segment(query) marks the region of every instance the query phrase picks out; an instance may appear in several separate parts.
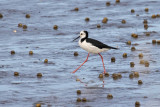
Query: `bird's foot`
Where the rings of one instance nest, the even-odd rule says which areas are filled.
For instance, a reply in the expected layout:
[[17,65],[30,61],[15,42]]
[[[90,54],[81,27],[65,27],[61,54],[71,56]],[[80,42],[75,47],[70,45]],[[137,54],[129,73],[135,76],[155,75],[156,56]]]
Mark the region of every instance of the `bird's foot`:
[[78,70],[76,69],[76,70],[72,72],[70,73],[74,73]]
[[104,71],[103,73],[105,76],[106,72],[106,71]]
[[75,71],[71,72],[73,74],[76,72],[73,72]]

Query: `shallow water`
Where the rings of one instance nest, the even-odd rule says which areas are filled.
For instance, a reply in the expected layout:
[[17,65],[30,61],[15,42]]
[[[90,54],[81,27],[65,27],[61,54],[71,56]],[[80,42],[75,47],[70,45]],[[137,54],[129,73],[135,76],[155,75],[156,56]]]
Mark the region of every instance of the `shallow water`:
[[[106,0],[95,0],[91,1],[73,0],[64,1],[54,0],[27,0],[29,1],[16,0],[12,1],[0,0],[0,11],[3,15],[3,17],[0,21],[0,96],[0,107],[20,107],[24,106],[29,107],[34,107],[37,103],[41,103],[42,107],[75,107],[84,106],[95,107],[99,106],[116,107],[134,107],[136,100],[140,102],[142,107],[160,107],[160,82],[159,78],[160,74],[160,68],[159,49],[160,45],[152,45],[152,39],[159,40],[160,35],[159,26],[160,18],[152,19],[151,14],[159,14],[159,0],[139,0],[135,1],[127,0],[122,0],[119,4],[112,0],[110,6],[106,6]],[[79,47],[77,42],[71,42],[78,35],[81,30],[87,30],[90,37],[103,42],[111,46],[118,46],[120,50],[111,50],[102,54],[104,59],[106,70],[110,75],[102,80],[98,78],[98,75],[103,72],[103,66],[100,57],[97,55],[90,55],[88,62],[78,70],[75,74],[70,74],[86,59],[87,53]],[[149,61],[149,67],[139,64],[140,60],[138,56],[139,53],[143,53],[143,59]],[[132,71],[136,71],[140,74],[139,78],[130,79],[129,75]],[[111,75],[113,73],[122,73],[122,78],[114,81]],[[144,29],[143,20],[147,18],[149,27],[147,30]],[[17,27],[19,22],[28,26],[27,30]],[[83,98],[87,98],[87,102],[76,102],[77,98]],[[108,23],[103,25],[101,21],[104,17],[108,17]],[[131,37],[131,33],[135,33],[140,36],[136,39]],[[113,99],[107,99],[107,94],[110,93],[113,95]],[[117,58],[115,63],[110,62],[111,57]],[[127,40],[132,40],[132,45],[126,45]],[[122,57],[122,56],[125,51],[128,55],[127,59]],[[37,73],[42,73],[43,77],[41,78],[37,78]],[[11,50],[15,50],[16,54],[11,56],[10,52]],[[44,64],[43,60],[47,58],[49,60],[48,64]],[[142,80],[144,84],[138,85],[137,80]],[[77,95],[76,90],[81,90],[83,94]],[[32,55],[27,54],[31,49],[35,53]],[[76,50],[80,54],[76,57],[73,55]],[[31,15],[30,19],[25,18],[26,13]],[[58,30],[53,29],[54,24],[59,26]],[[131,69],[130,62],[134,62],[135,66]],[[90,18],[90,22],[84,22],[86,17]],[[136,51],[131,51],[131,46],[135,46]],[[74,7],[79,7],[79,11],[73,11]],[[122,18],[126,20],[126,24],[121,23]],[[85,83],[81,83],[75,80],[78,78]],[[145,36],[145,32],[151,32],[149,36]],[[14,72],[19,72],[19,76],[14,76]],[[149,8],[149,12],[144,11],[145,7]],[[135,9],[135,13],[130,12],[131,9]],[[97,28],[97,24],[101,24],[101,28]],[[102,82],[104,79],[104,85]],[[136,43],[139,45],[134,45]]]

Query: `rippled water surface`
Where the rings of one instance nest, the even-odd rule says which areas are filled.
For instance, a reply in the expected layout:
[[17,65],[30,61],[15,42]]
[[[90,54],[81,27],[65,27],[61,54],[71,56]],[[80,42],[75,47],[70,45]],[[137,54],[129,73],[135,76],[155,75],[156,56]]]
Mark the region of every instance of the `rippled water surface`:
[[[25,0],[0,0],[0,13],[3,14],[3,18],[0,18],[0,97],[0,107],[35,107],[36,103],[40,103],[42,107],[80,107],[84,106],[89,107],[134,107],[136,101],[140,101],[141,107],[160,107],[160,59],[159,57],[160,53],[160,45],[157,44],[153,45],[151,40],[160,40],[160,18],[150,18],[154,14],[160,14],[159,0],[122,0],[116,4],[114,0],[110,0],[111,6],[106,6],[106,0],[85,0]],[[102,53],[106,69],[110,76],[102,79],[98,78],[99,74],[103,72],[103,67],[100,56],[91,54],[87,63],[83,66],[74,74],[71,73],[86,59],[87,53],[79,47],[77,42],[71,42],[77,36],[81,30],[86,30],[89,32],[89,36],[111,46],[117,47],[118,45],[119,50],[112,50]],[[139,78],[130,79],[128,75],[134,71],[139,72]],[[114,80],[112,77],[112,73],[121,73],[122,77],[121,79]],[[144,64],[140,64],[140,60],[145,60],[149,62],[150,66],[146,68]],[[148,29],[144,29],[143,19],[148,19]],[[19,22],[29,27],[25,29],[18,27]],[[87,102],[77,102],[77,98],[86,98]],[[108,17],[108,22],[105,24],[101,22],[104,17]],[[131,37],[132,32],[138,34],[138,38]],[[106,99],[109,93],[113,95],[113,99]],[[43,77],[37,78],[37,73],[42,73]],[[139,53],[143,53],[143,59],[138,57]],[[130,62],[134,62],[135,66],[130,68]],[[138,80],[142,80],[144,84],[138,85]],[[53,25],[58,25],[58,30],[53,29]],[[127,45],[126,41],[131,41],[133,45]],[[80,54],[77,56],[73,56],[76,50]],[[111,62],[112,57],[116,58],[115,63]],[[123,53],[127,53],[127,58],[122,57]],[[80,11],[74,11],[74,7],[78,7]],[[19,72],[19,76],[14,76],[14,72]],[[77,90],[81,90],[81,94],[77,96]],[[90,18],[89,22],[84,21],[86,17]],[[121,23],[122,19],[126,20],[126,24]],[[133,46],[137,49],[134,51],[130,51]],[[9,52],[12,50],[16,51],[14,55]],[[44,63],[44,59],[48,59],[48,64]],[[149,8],[148,12],[143,11],[145,8]],[[135,9],[135,13],[131,13],[131,9]],[[30,18],[25,17],[26,14],[30,14]],[[97,24],[101,24],[101,28],[97,28]],[[146,36],[146,32],[150,32],[150,36]],[[32,49],[33,55],[28,54]],[[83,83],[75,80],[80,79]]]

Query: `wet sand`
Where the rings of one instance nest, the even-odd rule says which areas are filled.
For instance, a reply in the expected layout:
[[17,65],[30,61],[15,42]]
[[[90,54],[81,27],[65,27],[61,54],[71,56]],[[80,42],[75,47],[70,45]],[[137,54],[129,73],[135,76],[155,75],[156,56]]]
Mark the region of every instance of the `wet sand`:
[[[160,0],[137,0],[139,1],[121,0],[119,4],[114,1],[110,1],[110,6],[106,6],[106,1],[102,0],[87,1],[77,0],[62,1],[56,0],[50,0],[46,1],[42,0],[38,0],[20,1],[22,0],[9,1],[1,0],[0,7],[0,12],[3,16],[0,20],[0,96],[0,107],[20,107],[24,106],[29,107],[35,107],[39,102],[42,107],[82,107],[80,106],[91,107],[103,106],[112,107],[134,107],[136,100],[140,102],[141,107],[159,107],[160,103],[160,79],[159,81],[160,73],[159,44],[152,44],[152,40],[159,40],[160,34],[160,18],[150,18],[154,14],[160,14],[159,9]],[[118,45],[119,50],[112,50],[102,53],[106,69],[110,76],[102,79],[98,78],[99,74],[103,72],[103,67],[101,59],[98,55],[90,55],[88,62],[78,70],[75,74],[70,74],[87,58],[87,53],[79,47],[77,42],[71,42],[78,35],[81,30],[88,30],[90,39],[91,37],[111,46],[117,47]],[[111,77],[113,73],[121,73],[122,78],[115,80]],[[139,72],[139,77],[130,79],[129,75],[134,72]],[[144,60],[149,62],[149,67],[145,67],[145,64],[140,64],[140,60]],[[143,22],[146,18],[148,22],[148,29],[145,29]],[[87,102],[77,102],[77,98],[86,98]],[[19,22],[28,27],[25,29],[18,27]],[[101,22],[104,17],[108,17],[108,21],[106,24]],[[134,38],[130,35],[133,33],[138,34],[138,38]],[[113,95],[113,99],[108,99],[107,96],[109,93]],[[54,31],[53,26],[58,24],[58,29]],[[130,61],[135,63],[134,67],[130,67]],[[139,85],[137,80],[142,80],[143,84]],[[116,62],[111,62],[112,57],[116,58]],[[143,53],[143,58],[139,58],[139,53]],[[19,72],[19,76],[14,76],[14,72]],[[42,73],[42,77],[37,77],[37,73]],[[77,90],[81,90],[81,94],[77,96]],[[86,17],[90,18],[89,22],[84,21]],[[137,49],[134,51],[130,51],[133,46]],[[147,12],[143,11],[146,7],[150,10]],[[124,24],[120,23],[123,19],[127,22]],[[15,54],[11,55],[11,50],[15,50]],[[33,50],[33,55],[29,55],[29,51]],[[78,52],[79,56],[74,56],[74,52]],[[123,53],[127,53],[127,57],[123,58]],[[135,13],[131,13],[131,9],[135,9]],[[30,18],[26,18],[26,14],[30,14]],[[101,28],[97,28],[97,24],[101,24]],[[146,36],[146,32],[150,32],[150,36]],[[131,45],[126,44],[127,41],[131,41]],[[44,59],[48,59],[48,63],[44,63]],[[78,7],[78,12],[73,10]],[[83,83],[75,80],[80,79]]]

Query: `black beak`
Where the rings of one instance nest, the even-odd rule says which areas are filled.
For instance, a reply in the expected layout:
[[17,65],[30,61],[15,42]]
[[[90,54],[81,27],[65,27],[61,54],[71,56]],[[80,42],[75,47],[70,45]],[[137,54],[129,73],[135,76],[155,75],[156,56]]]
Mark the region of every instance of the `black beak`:
[[80,37],[79,35],[78,37],[73,40],[74,41]]

